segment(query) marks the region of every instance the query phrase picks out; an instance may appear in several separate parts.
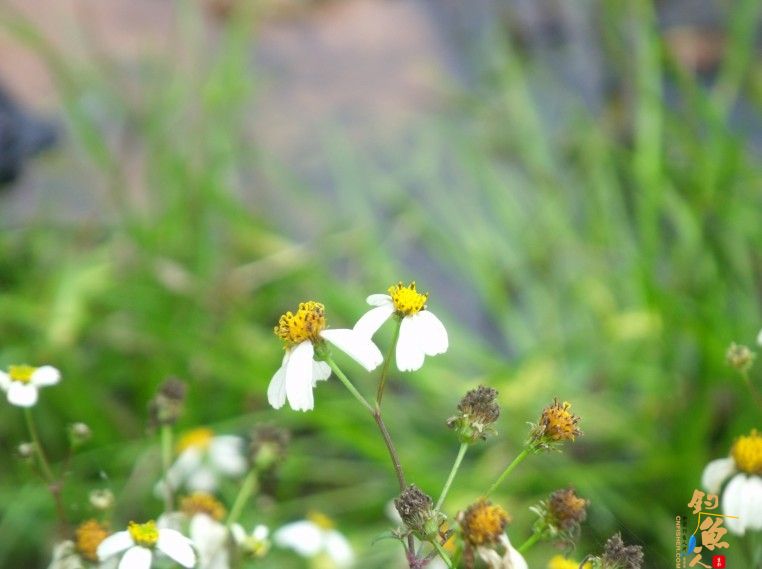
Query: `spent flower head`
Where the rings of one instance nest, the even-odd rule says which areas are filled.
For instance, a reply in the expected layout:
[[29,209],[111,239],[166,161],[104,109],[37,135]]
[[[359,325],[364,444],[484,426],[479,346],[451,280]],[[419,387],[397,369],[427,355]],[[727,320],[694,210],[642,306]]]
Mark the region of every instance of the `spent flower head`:
[[756,355],[751,349],[744,345],[734,343],[733,341],[728,348],[726,354],[726,360],[729,365],[741,373],[745,373],[749,371],[753,365]]
[[190,518],[197,514],[204,514],[216,521],[222,520],[226,514],[226,510],[222,503],[210,494],[203,492],[196,492],[184,497],[180,501],[180,511]]
[[[598,563],[597,567],[604,569],[642,569],[644,554],[641,546],[634,545],[628,546],[624,544],[619,532],[607,540],[605,545],[603,554],[597,559]],[[593,564],[596,566],[594,559]]]
[[262,424],[253,428],[250,434],[249,443],[249,457],[251,465],[260,471],[267,471],[276,467],[284,460],[290,440],[290,433],[286,430],[272,425]]
[[88,441],[92,438],[92,431],[86,423],[81,422],[77,422],[69,425],[68,433],[71,446],[76,447],[80,446]]
[[184,382],[176,378],[169,378],[161,384],[155,396],[149,403],[148,411],[149,417],[149,424],[154,428],[166,425],[174,425],[177,421],[182,413],[184,403],[186,397],[187,387]]
[[93,562],[98,562],[97,548],[109,535],[108,528],[103,524],[94,519],[90,519],[80,524],[75,531],[75,546],[78,553],[84,558]]
[[588,501],[578,496],[573,488],[555,490],[546,500],[545,500],[530,509],[540,517],[534,525],[534,531],[548,539],[559,539],[567,543],[573,543],[579,533],[580,524],[586,520]]
[[25,365],[10,365],[7,372],[0,371],[0,389],[6,392],[6,396],[9,403],[22,407],[31,407],[35,405],[38,399],[38,392],[39,388],[57,384],[61,378],[60,372],[54,367],[47,365],[36,367]]
[[501,506],[492,504],[490,501],[482,499],[468,507],[465,511],[458,513],[457,520],[461,527],[464,540],[472,546],[495,545],[499,543],[510,520],[508,513]]
[[102,511],[106,511],[112,508],[115,501],[115,497],[112,491],[108,489],[97,489],[91,491],[89,494],[89,503],[97,510]]
[[571,405],[568,401],[561,403],[556,397],[553,403],[544,409],[537,424],[533,426],[530,436],[529,444],[537,450],[550,450],[556,448],[561,444],[568,441],[573,441],[583,433],[578,426],[580,419],[570,411]]
[[434,509],[433,499],[412,483],[394,501],[395,507],[403,522],[410,532],[420,539],[426,541],[437,537],[441,526],[445,519],[444,515]]
[[496,400],[498,393],[495,389],[483,386],[468,391],[458,404],[458,414],[450,418],[446,423],[450,428],[455,429],[461,442],[468,443],[474,443],[480,440],[486,440],[487,436],[496,432],[493,426],[500,414],[500,408]]

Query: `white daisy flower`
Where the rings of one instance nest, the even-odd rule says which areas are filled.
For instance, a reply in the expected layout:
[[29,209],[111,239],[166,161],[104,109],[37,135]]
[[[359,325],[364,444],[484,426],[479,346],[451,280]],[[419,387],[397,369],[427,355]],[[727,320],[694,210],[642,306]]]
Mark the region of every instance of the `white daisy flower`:
[[196,563],[196,555],[189,539],[176,530],[165,528],[158,528],[154,520],[143,524],[131,522],[127,530],[115,533],[103,540],[97,549],[97,554],[100,561],[105,561],[124,552],[118,565],[118,569],[151,569],[155,549],[182,566],[188,568],[194,567]]
[[311,301],[300,304],[296,313],[288,312],[282,316],[274,330],[276,335],[284,341],[286,350],[281,365],[272,378],[267,392],[268,400],[272,407],[279,409],[287,400],[292,410],[305,411],[314,409],[313,390],[317,382],[328,379],[332,371],[325,361],[315,361],[315,354],[324,350],[326,341],[343,351],[370,372],[383,362],[383,356],[367,335],[358,334],[354,329],[327,329],[323,304]]
[[396,348],[396,362],[399,371],[416,371],[422,367],[425,356],[434,356],[446,352],[449,344],[447,331],[441,321],[432,313],[425,308],[428,295],[417,292],[415,282],[407,286],[400,282],[388,289],[388,294],[374,294],[367,297],[368,304],[375,307],[362,316],[354,326],[354,330],[364,336],[371,338],[384,323],[393,316],[401,319]]
[[705,467],[702,477],[702,485],[710,494],[720,494],[724,482],[730,478],[729,482],[722,491],[721,500],[722,511],[727,516],[737,516],[724,518],[725,527],[732,533],[743,536],[747,530],[762,530],[762,436],[755,429],[747,436],[740,436],[733,444],[730,457],[712,461]]
[[323,557],[332,563],[335,568],[340,569],[350,567],[354,561],[354,553],[347,539],[335,529],[332,521],[324,515],[319,513],[308,514],[308,519],[291,523],[279,528],[274,534],[274,543],[280,547],[291,549],[301,556],[307,558]]
[[6,392],[7,399],[11,404],[22,407],[31,407],[35,405],[38,399],[38,388],[57,384],[62,377],[58,369],[48,365],[36,367],[25,365],[10,365],[7,373],[0,370],[0,388]]
[[260,558],[267,554],[270,548],[269,533],[269,528],[262,524],[257,525],[249,535],[240,524],[233,524],[231,531],[235,542],[239,549],[245,554],[253,557]]
[[[189,431],[179,439],[177,445],[178,457],[167,473],[167,481],[174,491],[182,486],[190,490],[211,493],[217,489],[221,477],[240,477],[246,473],[248,466],[244,453],[246,443],[241,437],[230,435],[215,435],[211,429],[203,427]],[[161,497],[164,484],[164,479],[157,484],[156,493]]]

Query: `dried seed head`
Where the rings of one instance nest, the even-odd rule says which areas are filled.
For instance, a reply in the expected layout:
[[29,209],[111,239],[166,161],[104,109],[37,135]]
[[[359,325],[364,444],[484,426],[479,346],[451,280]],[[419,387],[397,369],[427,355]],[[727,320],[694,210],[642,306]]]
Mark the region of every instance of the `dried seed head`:
[[185,399],[187,388],[186,384],[180,380],[175,378],[169,378],[160,386],[156,395],[149,403],[149,422],[151,426],[155,428],[165,425],[174,425],[180,417]]
[[577,496],[573,488],[562,489],[557,490],[550,495],[547,505],[550,522],[561,531],[568,531],[573,530],[579,526],[586,518],[588,501]]
[[433,499],[411,483],[394,501],[395,506],[406,527],[421,540],[428,540],[438,535],[439,528],[445,518],[440,513],[433,509]]
[[621,534],[617,533],[606,542],[603,555],[600,559],[603,569],[642,569],[644,555],[641,546],[626,546],[621,538]]
[[270,425],[265,424],[256,426],[250,433],[249,453],[251,464],[260,471],[264,471],[269,470],[275,467],[285,458],[290,438],[289,432],[283,429]]
[[732,367],[742,373],[748,372],[752,366],[756,355],[747,346],[736,344],[734,341],[729,347],[726,353],[726,362]]
[[501,507],[486,500],[480,500],[462,512],[458,514],[458,521],[462,527],[463,536],[467,543],[473,546],[494,545],[500,542],[510,518],[506,511]]
[[468,443],[473,443],[479,440],[485,440],[487,436],[495,432],[493,426],[500,414],[500,408],[496,400],[498,393],[495,389],[483,386],[479,386],[478,388],[468,391],[458,404],[458,414],[450,418],[446,424],[457,431],[461,442]]

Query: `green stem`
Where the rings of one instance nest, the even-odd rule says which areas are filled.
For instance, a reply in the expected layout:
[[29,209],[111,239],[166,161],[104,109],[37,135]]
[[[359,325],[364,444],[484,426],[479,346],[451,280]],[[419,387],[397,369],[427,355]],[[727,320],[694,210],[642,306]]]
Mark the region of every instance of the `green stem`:
[[61,533],[66,534],[67,523],[67,519],[61,495],[62,486],[62,482],[56,479],[51,468],[39,436],[30,408],[24,408],[24,413],[29,433],[35,448],[35,454],[44,478],[47,483],[50,492],[54,500],[56,510],[59,520]]
[[380,408],[386,382],[388,375],[388,371],[399,337],[402,322],[402,318],[397,317],[391,345],[386,355],[381,372],[376,398],[376,405]]
[[339,379],[347,388],[354,397],[372,414],[374,413],[374,409],[362,395],[357,390],[351,382],[331,358],[325,360],[330,367]]
[[447,480],[439,497],[434,508],[438,510],[442,505],[447,495],[468,448],[468,443],[461,443],[458,454],[453,465]]
[[237,495],[228,517],[227,526],[230,527],[237,522],[246,504],[253,492],[257,487],[257,474],[256,470],[252,469],[245,478]]
[[162,468],[163,472],[165,496],[165,507],[166,513],[170,513],[173,509],[173,490],[170,483],[168,474],[171,466],[172,456],[172,427],[169,425],[162,425],[160,430],[161,444]]
[[754,386],[749,376],[748,371],[741,371],[741,375],[744,381],[756,404],[762,409],[762,397]]
[[496,490],[497,488],[504,480],[515,468],[517,466],[533,452],[534,447],[528,444],[519,454],[506,468],[499,477],[486,492],[484,496],[486,497]]
[[453,569],[453,565],[452,562],[442,546],[438,542],[436,539],[431,542],[437,551],[439,555],[445,563],[449,569]]
[[524,553],[536,544],[541,538],[541,534],[537,532],[532,534],[518,549],[519,553]]

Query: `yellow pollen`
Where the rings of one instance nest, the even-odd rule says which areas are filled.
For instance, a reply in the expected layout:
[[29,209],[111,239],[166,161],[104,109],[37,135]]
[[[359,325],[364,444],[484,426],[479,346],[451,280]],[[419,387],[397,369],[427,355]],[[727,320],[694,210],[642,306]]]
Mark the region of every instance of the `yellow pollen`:
[[136,544],[145,547],[152,548],[158,540],[159,534],[155,521],[152,520],[142,524],[131,522],[128,525],[128,531]]
[[502,507],[494,505],[487,501],[481,500],[467,509],[463,517],[462,525],[464,536],[469,543],[476,546],[496,543],[502,535],[509,520],[508,514]]
[[98,562],[97,549],[101,542],[108,536],[108,532],[105,526],[93,519],[84,522],[77,527],[75,533],[77,551],[89,561]]
[[205,514],[218,521],[222,520],[226,513],[224,506],[210,494],[202,492],[196,492],[183,498],[180,504],[180,510],[185,514],[190,517],[196,514],[201,513]]
[[289,311],[282,315],[279,320],[278,325],[274,327],[274,331],[275,335],[285,342],[287,348],[299,344],[308,339],[314,341],[319,338],[319,333],[326,327],[325,310],[323,304],[313,301],[300,303],[296,313]]
[[749,435],[737,438],[731,449],[731,454],[738,469],[746,473],[751,474],[762,475],[762,436],[754,428]]
[[[548,565],[548,569],[579,569],[580,563],[566,558],[560,555],[556,555],[549,561]],[[589,563],[585,563],[582,567],[582,569],[592,569],[592,565]]]
[[316,511],[312,511],[307,514],[307,519],[322,529],[327,530],[333,529],[335,526],[334,522],[329,517],[324,514]]
[[190,448],[196,448],[202,450],[206,450],[209,446],[214,436],[214,432],[210,428],[200,427],[187,432],[180,437],[176,445],[176,450],[178,454]]
[[397,312],[405,316],[413,315],[424,309],[429,293],[422,294],[416,291],[416,285],[414,281],[406,286],[401,282],[388,288],[388,292],[392,299],[393,304]]
[[557,442],[564,441],[572,441],[582,433],[577,426],[579,418],[570,412],[571,404],[568,402],[561,403],[555,399],[553,404],[543,410],[540,424],[543,428],[543,434],[552,440]]
[[33,374],[37,368],[27,365],[10,365],[8,374],[12,380],[24,383],[29,383]]

